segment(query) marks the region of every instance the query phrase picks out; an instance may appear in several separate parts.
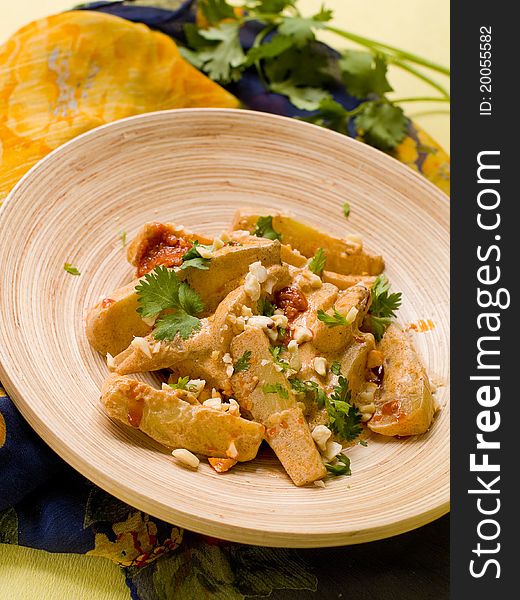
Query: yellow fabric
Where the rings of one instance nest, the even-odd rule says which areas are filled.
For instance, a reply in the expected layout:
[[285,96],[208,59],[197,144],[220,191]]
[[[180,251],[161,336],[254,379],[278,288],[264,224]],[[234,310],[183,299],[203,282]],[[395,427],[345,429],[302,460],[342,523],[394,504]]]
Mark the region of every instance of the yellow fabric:
[[54,554],[17,546],[0,545],[0,600],[129,600],[130,595],[120,568],[108,559],[84,555],[62,554]]
[[[0,544],[0,600],[129,600],[129,593],[119,568],[109,560],[83,555],[52,555],[45,552]],[[325,0],[326,6],[334,10],[336,24],[359,34],[407,49],[442,64],[449,63],[449,0],[439,0],[434,4],[427,0]],[[30,20],[70,8],[73,0],[0,0],[0,43]],[[443,105],[427,105],[409,104],[406,112],[445,149],[449,151],[449,116]],[[431,94],[430,88],[400,70],[393,69],[389,76],[398,97]],[[298,0],[304,14],[320,8],[323,0]],[[414,149],[408,146],[398,149],[411,162],[415,161]],[[323,38],[337,47],[347,47],[349,42],[343,43],[335,36],[328,35]]]
[[66,141],[92,128],[117,119],[148,111],[188,107],[236,107],[240,104],[233,96],[199,72],[180,56],[177,46],[170,38],[143,25],[137,25],[110,15],[93,12],[67,12],[34,22],[19,30],[0,50],[0,202],[25,172],[43,156]]

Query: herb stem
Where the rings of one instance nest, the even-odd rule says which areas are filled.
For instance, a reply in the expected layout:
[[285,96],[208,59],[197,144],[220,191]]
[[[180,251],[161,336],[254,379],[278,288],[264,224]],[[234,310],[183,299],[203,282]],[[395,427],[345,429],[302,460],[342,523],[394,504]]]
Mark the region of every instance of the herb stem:
[[394,99],[391,100],[393,104],[396,104],[412,102],[449,102],[451,99],[444,97],[430,97],[424,96],[422,97],[410,97]]
[[450,76],[450,70],[443,66],[404,50],[349,32],[343,30],[332,26],[326,26],[324,29],[339,36],[364,46],[375,50],[382,49],[392,53],[398,58],[423,66],[429,69]]
[[406,63],[400,60],[389,57],[388,61],[389,63],[406,71],[420,79],[441,93],[446,100],[450,100],[450,96],[448,92],[445,88],[435,81],[421,72],[412,67]]

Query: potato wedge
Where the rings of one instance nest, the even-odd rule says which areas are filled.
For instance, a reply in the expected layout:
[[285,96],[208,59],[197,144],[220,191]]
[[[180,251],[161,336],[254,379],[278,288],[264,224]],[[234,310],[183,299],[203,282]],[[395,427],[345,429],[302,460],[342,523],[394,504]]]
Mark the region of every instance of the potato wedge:
[[264,436],[264,426],[234,415],[198,404],[191,404],[182,398],[190,393],[182,390],[157,390],[146,384],[129,378],[112,375],[105,382],[102,389],[102,401],[109,415],[125,424],[136,427],[158,442],[172,448],[184,448],[196,453],[219,458],[232,458],[238,461],[248,461],[254,459]]
[[[262,330],[257,328],[247,328],[243,333],[234,338],[231,344],[231,352],[235,362],[247,351],[251,352],[250,365],[246,371],[235,373],[231,378],[234,396],[242,407],[251,414],[254,419],[266,425],[266,439],[273,449],[288,474],[296,485],[301,486],[326,476],[326,471],[300,407],[296,403],[294,394],[286,377],[276,369],[269,350],[270,344],[268,338]],[[265,386],[270,386],[270,392]]]
[[128,347],[134,336],[147,336],[153,328],[143,320],[137,311],[139,304],[135,290],[138,280],[136,280],[114,291],[87,311],[86,320],[86,336],[94,349],[104,355],[108,353],[114,356],[118,354]]
[[379,349],[384,355],[384,374],[381,388],[374,398],[377,407],[374,415],[368,423],[368,427],[374,432],[388,436],[405,436],[422,434],[427,431],[431,424],[435,410],[433,397],[428,377],[419,357],[408,335],[395,324],[391,324],[387,329],[379,345]]
[[280,460],[284,468],[295,485],[302,486],[313,482],[326,476],[327,472],[310,432],[309,426],[305,419],[300,407],[296,406],[270,416],[265,423],[266,430],[265,438]]
[[330,326],[324,322],[319,320],[317,312],[312,315],[309,320],[310,327],[314,335],[312,342],[318,351],[331,354],[343,352],[351,342],[366,314],[370,303],[370,291],[365,287],[361,285],[355,285],[341,292],[332,308],[324,308],[325,312],[330,316],[334,316],[334,309],[344,316],[351,315],[351,309],[356,313],[354,317],[350,316],[351,322],[346,325]]
[[[280,264],[280,242],[255,238],[251,238],[249,245],[237,246],[225,246],[215,252],[207,270],[192,269],[176,270],[179,279],[187,282],[200,296],[205,306],[202,316],[207,316],[213,313],[226,295],[237,287],[247,273],[251,263],[259,261],[266,267]],[[139,280],[133,282],[111,293],[107,298],[115,302],[108,303],[104,300],[99,302],[88,311],[86,322],[86,333],[90,343],[98,351],[103,354],[109,353],[114,356],[120,353],[127,348],[135,336],[141,337],[146,335],[153,329],[144,322],[136,311],[139,305],[135,288]]]
[[141,229],[129,245],[127,251],[127,259],[136,269],[136,276],[140,277],[160,264],[170,268],[180,266],[183,254],[190,248],[193,241],[197,241],[202,244],[212,244],[213,240],[209,237],[192,232],[180,225],[173,223],[148,222]]
[[261,215],[273,215],[273,229],[280,234],[282,243],[288,245],[310,259],[321,247],[325,252],[327,257],[326,270],[348,275],[378,275],[384,270],[384,262],[381,256],[375,256],[365,253],[362,248],[362,244],[358,239],[354,240],[337,238],[296,220],[290,216],[270,211],[260,212],[257,208],[238,210],[232,224],[232,230],[246,230],[252,233]]

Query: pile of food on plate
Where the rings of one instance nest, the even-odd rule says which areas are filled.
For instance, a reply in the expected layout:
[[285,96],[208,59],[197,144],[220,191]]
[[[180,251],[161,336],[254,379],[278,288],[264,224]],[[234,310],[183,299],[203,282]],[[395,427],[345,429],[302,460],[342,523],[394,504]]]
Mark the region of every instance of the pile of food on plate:
[[[269,445],[296,486],[312,483],[321,486],[326,475],[350,474],[350,461],[344,449],[364,441],[371,431],[386,436],[408,436],[426,433],[433,420],[435,405],[428,376],[406,332],[392,321],[401,303],[401,293],[391,293],[382,257],[367,254],[358,236],[334,237],[283,214],[262,214],[256,208],[237,212],[230,230],[213,239],[173,223],[147,223],[128,247],[128,259],[135,268],[137,279],[107,295],[88,312],[86,330],[91,345],[106,357],[110,374],[102,388],[102,402],[111,417],[140,430],[171,449],[179,462],[196,469],[203,454],[218,473],[226,472],[238,462],[254,460],[264,439]],[[132,378],[128,374],[163,370],[167,370],[170,378],[158,389]]]

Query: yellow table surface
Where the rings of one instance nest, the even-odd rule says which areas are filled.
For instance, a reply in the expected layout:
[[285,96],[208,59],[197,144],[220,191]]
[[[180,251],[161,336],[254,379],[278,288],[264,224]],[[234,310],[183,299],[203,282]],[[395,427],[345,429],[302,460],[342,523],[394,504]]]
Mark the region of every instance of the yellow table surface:
[[[71,555],[53,555],[45,552],[0,544],[0,600],[109,600],[130,599],[120,568],[106,559]],[[345,29],[410,51],[444,65],[449,64],[449,0],[439,0],[434,4],[425,0],[325,0],[325,5],[335,11],[335,24]],[[0,43],[28,21],[70,8],[75,0],[0,0]],[[445,104],[410,104],[404,108],[410,116],[449,151],[449,115]],[[431,88],[398,69],[392,69],[389,79],[399,97],[432,95]],[[323,0],[300,0],[299,5],[303,12],[318,11]],[[349,43],[327,33],[322,39],[338,48],[346,47]]]

